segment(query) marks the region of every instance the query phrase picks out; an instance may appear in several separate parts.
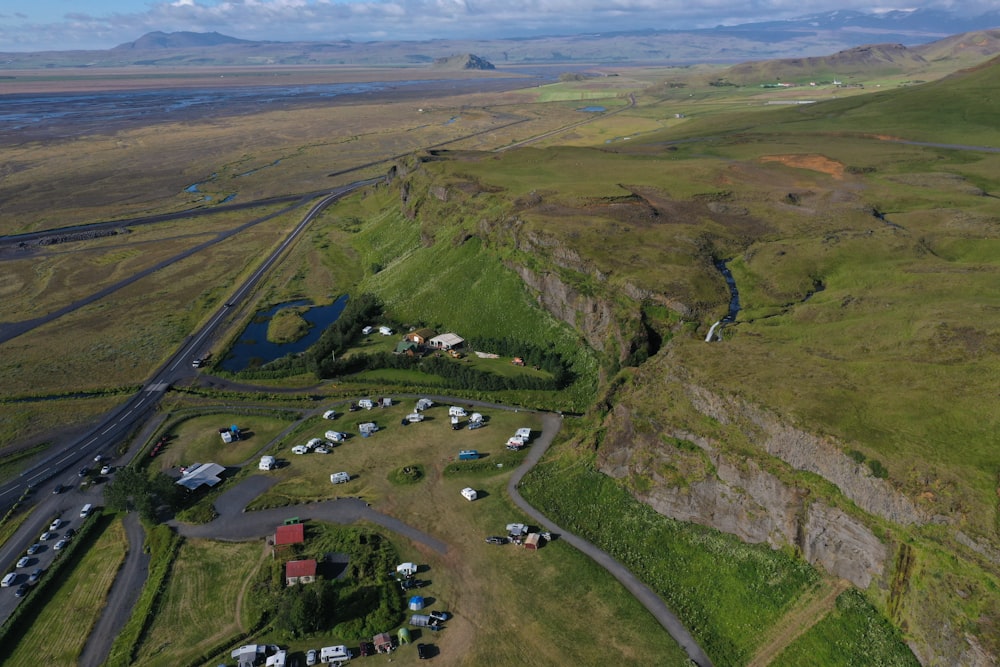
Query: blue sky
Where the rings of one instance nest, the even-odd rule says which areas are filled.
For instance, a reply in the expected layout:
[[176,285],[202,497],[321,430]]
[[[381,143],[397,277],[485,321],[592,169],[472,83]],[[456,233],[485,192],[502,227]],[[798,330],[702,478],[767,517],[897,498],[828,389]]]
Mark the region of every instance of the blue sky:
[[103,49],[134,40],[151,30],[217,32],[244,39],[285,41],[347,39],[358,41],[404,39],[517,37],[547,34],[568,34],[615,30],[691,28],[785,18],[838,9],[870,11],[923,7],[948,8],[970,12],[1000,8],[1000,0],[861,0],[173,0],[4,0],[0,9],[0,51]]

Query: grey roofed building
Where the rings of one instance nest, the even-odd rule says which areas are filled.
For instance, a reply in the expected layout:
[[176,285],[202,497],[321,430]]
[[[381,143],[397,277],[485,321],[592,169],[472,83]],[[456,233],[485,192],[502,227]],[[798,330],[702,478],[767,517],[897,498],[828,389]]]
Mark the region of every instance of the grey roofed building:
[[203,464],[195,464],[186,470],[182,476],[176,483],[192,491],[204,486],[213,487],[222,481],[220,475],[225,471],[224,467],[216,463],[205,463]]
[[460,347],[465,343],[464,339],[454,333],[445,333],[434,337],[429,340],[428,343],[433,348],[449,350],[455,348]]

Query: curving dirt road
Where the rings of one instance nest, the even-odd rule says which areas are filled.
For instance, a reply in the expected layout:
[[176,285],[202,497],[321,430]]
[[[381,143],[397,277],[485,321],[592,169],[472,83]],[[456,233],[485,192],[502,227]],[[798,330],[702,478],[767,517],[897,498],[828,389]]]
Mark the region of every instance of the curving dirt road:
[[588,556],[614,576],[656,619],[688,655],[693,663],[702,667],[711,667],[712,663],[706,654],[668,606],[655,592],[609,554],[588,541],[569,532],[552,522],[523,498],[518,490],[522,478],[541,458],[553,440],[560,427],[561,416],[548,413],[542,415],[544,426],[542,434],[533,444],[528,455],[508,481],[507,490],[515,504],[545,529],[557,534],[559,538]]

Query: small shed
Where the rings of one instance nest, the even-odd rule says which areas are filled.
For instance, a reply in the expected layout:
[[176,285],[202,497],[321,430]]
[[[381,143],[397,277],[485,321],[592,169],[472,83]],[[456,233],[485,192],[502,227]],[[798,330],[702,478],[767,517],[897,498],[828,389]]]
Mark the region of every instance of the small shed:
[[398,640],[400,645],[410,643],[410,633],[407,627],[400,627],[397,634]]
[[304,524],[299,523],[288,524],[277,527],[275,534],[274,542],[275,546],[279,546],[297,544],[304,542]]
[[377,652],[380,653],[390,653],[393,649],[393,644],[391,636],[387,633],[379,633],[373,637],[373,643]]
[[425,605],[424,597],[417,595],[415,595],[410,598],[408,605],[411,611],[419,611],[423,609]]
[[404,334],[404,340],[412,342],[418,345],[425,345],[429,339],[435,336],[436,332],[428,328],[422,328]]
[[420,347],[416,342],[405,340],[397,343],[394,353],[398,355],[414,356],[420,353]]
[[541,535],[538,533],[529,533],[523,544],[524,548],[530,550],[537,550],[540,545]]
[[317,562],[315,559],[290,561],[286,563],[286,585],[291,586],[297,584],[305,584],[312,583],[316,580]]

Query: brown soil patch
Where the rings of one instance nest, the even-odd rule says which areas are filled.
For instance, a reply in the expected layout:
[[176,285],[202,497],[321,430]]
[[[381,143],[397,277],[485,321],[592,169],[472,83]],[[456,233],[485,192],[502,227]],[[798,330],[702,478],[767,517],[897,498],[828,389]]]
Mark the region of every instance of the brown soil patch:
[[851,586],[846,580],[839,580],[831,585],[826,585],[807,595],[781,619],[773,626],[778,630],[764,641],[747,667],[767,667],[787,647],[835,608],[836,598]]
[[760,162],[778,162],[785,165],[797,168],[806,169],[827,174],[837,179],[842,179],[844,174],[844,165],[836,161],[821,155],[793,154],[795,155],[780,155],[764,156],[760,158]]

